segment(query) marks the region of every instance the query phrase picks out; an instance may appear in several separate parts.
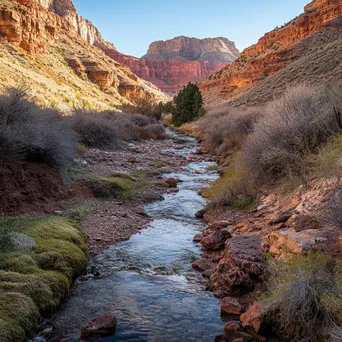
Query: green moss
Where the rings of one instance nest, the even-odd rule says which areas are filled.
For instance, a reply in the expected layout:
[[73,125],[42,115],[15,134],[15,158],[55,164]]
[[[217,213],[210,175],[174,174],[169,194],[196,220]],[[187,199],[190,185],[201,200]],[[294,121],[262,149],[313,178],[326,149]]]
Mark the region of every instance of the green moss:
[[168,163],[164,162],[166,161],[158,160],[154,160],[153,163],[156,168],[168,167],[169,166]]
[[23,341],[26,335],[35,324],[40,314],[56,309],[69,290],[73,278],[81,273],[87,265],[87,249],[86,242],[87,236],[77,224],[69,219],[62,217],[53,217],[36,219],[22,217],[18,218],[8,218],[0,219],[0,235],[6,237],[7,241],[6,246],[11,246],[0,250],[0,330],[5,341]]
[[105,177],[99,177],[94,180],[94,190],[95,196],[100,197],[109,197],[113,196],[117,198],[123,199],[127,199],[132,198],[132,193],[133,189],[132,180],[126,178],[120,177],[113,177],[109,178]]
[[0,291],[0,320],[1,342],[24,341],[26,335],[30,330],[34,324],[38,321],[39,315],[38,309],[31,298],[21,293]]

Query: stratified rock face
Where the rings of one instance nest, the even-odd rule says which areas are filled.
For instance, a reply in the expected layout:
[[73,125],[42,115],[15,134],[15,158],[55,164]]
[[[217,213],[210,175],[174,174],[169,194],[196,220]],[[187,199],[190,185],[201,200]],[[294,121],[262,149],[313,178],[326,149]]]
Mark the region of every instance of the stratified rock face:
[[76,9],[72,1],[73,0],[38,0],[38,2],[44,7],[53,11],[60,16],[67,20],[76,30],[84,40],[90,44],[98,47],[102,49],[115,49],[114,45],[110,43],[105,41],[96,27],[89,21],[85,19],[76,12]]
[[178,37],[171,40],[165,41],[160,41],[152,43],[146,55],[139,59],[134,57],[121,54],[117,50],[109,49],[105,51],[107,55],[120,63],[125,65],[140,77],[156,85],[165,92],[176,93],[185,85],[189,82],[200,82],[227,64],[232,62],[239,56],[239,52],[236,48],[234,43],[225,38],[214,38],[200,39],[184,37]]
[[181,36],[170,40],[153,42],[150,46],[146,55],[142,57],[142,59],[160,61],[206,61],[211,65],[215,65],[224,63],[226,64],[232,62],[239,56],[239,52],[236,48],[234,42],[229,41],[227,38],[210,38],[200,39]]
[[[320,43],[320,39],[312,41],[311,44],[301,44],[301,42],[310,37],[315,33],[333,26],[341,26],[341,23],[333,23],[334,19],[338,18],[342,13],[342,0],[316,0],[305,6],[305,12],[282,27],[267,33],[259,39],[258,43],[244,50],[238,60],[233,63],[209,79],[202,82],[201,87],[207,106],[214,106],[227,101],[238,96],[247,90],[254,87],[264,80],[268,79],[291,64],[313,52],[314,47]],[[327,46],[334,38],[329,31],[327,35],[316,50],[322,49],[324,42]],[[272,85],[273,89],[272,96],[274,96],[276,90],[280,83]],[[259,101],[271,99],[262,93]],[[243,104],[251,104],[245,101]]]

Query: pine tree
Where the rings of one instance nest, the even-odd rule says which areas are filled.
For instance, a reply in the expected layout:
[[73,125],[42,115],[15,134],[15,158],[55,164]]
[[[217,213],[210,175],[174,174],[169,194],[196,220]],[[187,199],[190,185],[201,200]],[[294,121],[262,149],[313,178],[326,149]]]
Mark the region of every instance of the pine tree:
[[201,93],[198,86],[195,84],[190,83],[182,89],[174,99],[175,107],[173,111],[173,121],[176,126],[179,126],[185,123],[192,121],[200,115],[203,111],[203,101]]

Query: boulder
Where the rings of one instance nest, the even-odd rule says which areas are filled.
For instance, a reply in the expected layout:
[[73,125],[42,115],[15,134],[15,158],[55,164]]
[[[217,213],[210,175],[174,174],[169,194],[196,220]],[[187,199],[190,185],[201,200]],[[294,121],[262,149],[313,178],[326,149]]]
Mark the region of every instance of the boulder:
[[262,313],[261,306],[259,302],[255,302],[251,308],[246,312],[240,316],[240,320],[242,325],[246,330],[248,332],[252,334],[258,334],[261,327],[262,317]]
[[204,237],[204,235],[202,234],[198,234],[194,236],[193,241],[196,242],[200,242]]
[[176,188],[178,183],[181,183],[182,181],[182,180],[174,178],[168,178],[164,179],[164,182],[171,188]]
[[262,243],[262,239],[257,236],[240,235],[227,240],[224,254],[210,279],[212,284],[210,286],[212,290],[219,289],[229,296],[230,295],[243,294],[252,290],[254,285],[253,283],[253,279],[257,279],[263,272],[265,265],[265,261],[263,257]]
[[204,248],[211,250],[217,250],[223,248],[227,239],[231,238],[231,234],[226,230],[219,230],[209,235],[203,239],[200,242]]
[[224,329],[224,337],[223,341],[227,341],[228,342],[233,341],[237,341],[248,342],[253,340],[253,336],[250,335],[244,332],[240,331],[241,327],[239,323],[237,322],[233,321],[228,323],[227,324]]
[[204,218],[205,213],[205,209],[200,209],[202,210],[198,210],[195,214],[196,217],[199,218]]
[[238,317],[244,312],[244,308],[238,300],[238,299],[230,297],[225,297],[220,301],[220,305],[221,313],[228,316],[238,316]]
[[210,269],[214,268],[216,265],[209,260],[204,258],[202,258],[197,260],[192,264],[192,266],[193,268],[202,272],[203,272]]
[[114,335],[116,326],[117,324],[116,318],[113,316],[102,316],[94,318],[88,320],[81,328],[81,338],[84,339],[94,339],[107,336],[111,336]]
[[294,255],[299,254],[306,252],[312,248],[316,241],[314,236],[311,231],[307,231],[297,232],[293,229],[287,230],[274,232],[270,233],[268,237],[269,250],[271,254],[273,254],[279,259],[283,260],[288,258]]

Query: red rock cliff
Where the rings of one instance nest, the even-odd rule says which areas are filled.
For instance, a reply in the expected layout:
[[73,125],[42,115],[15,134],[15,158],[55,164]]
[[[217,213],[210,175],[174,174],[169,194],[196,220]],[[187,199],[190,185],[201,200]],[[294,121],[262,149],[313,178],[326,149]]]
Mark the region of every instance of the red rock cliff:
[[225,65],[232,62],[239,56],[239,52],[236,48],[234,43],[225,38],[214,38],[200,39],[185,37],[178,37],[171,40],[165,41],[160,41],[152,43],[146,55],[139,59],[131,56],[124,55],[115,50],[111,49],[105,50],[106,54],[120,63],[125,65],[140,77],[151,82],[166,92],[175,93],[189,82],[199,82],[206,78],[213,73],[219,70]]
[[332,20],[338,17],[342,14],[342,0],[316,0],[305,6],[305,12],[282,27],[265,34],[256,44],[244,50],[239,59],[209,79],[202,82],[201,89],[207,100],[209,106],[215,105],[216,98],[228,99],[257,84],[269,76],[273,75],[294,61],[302,55],[293,53],[297,48],[296,43],[325,27]]

